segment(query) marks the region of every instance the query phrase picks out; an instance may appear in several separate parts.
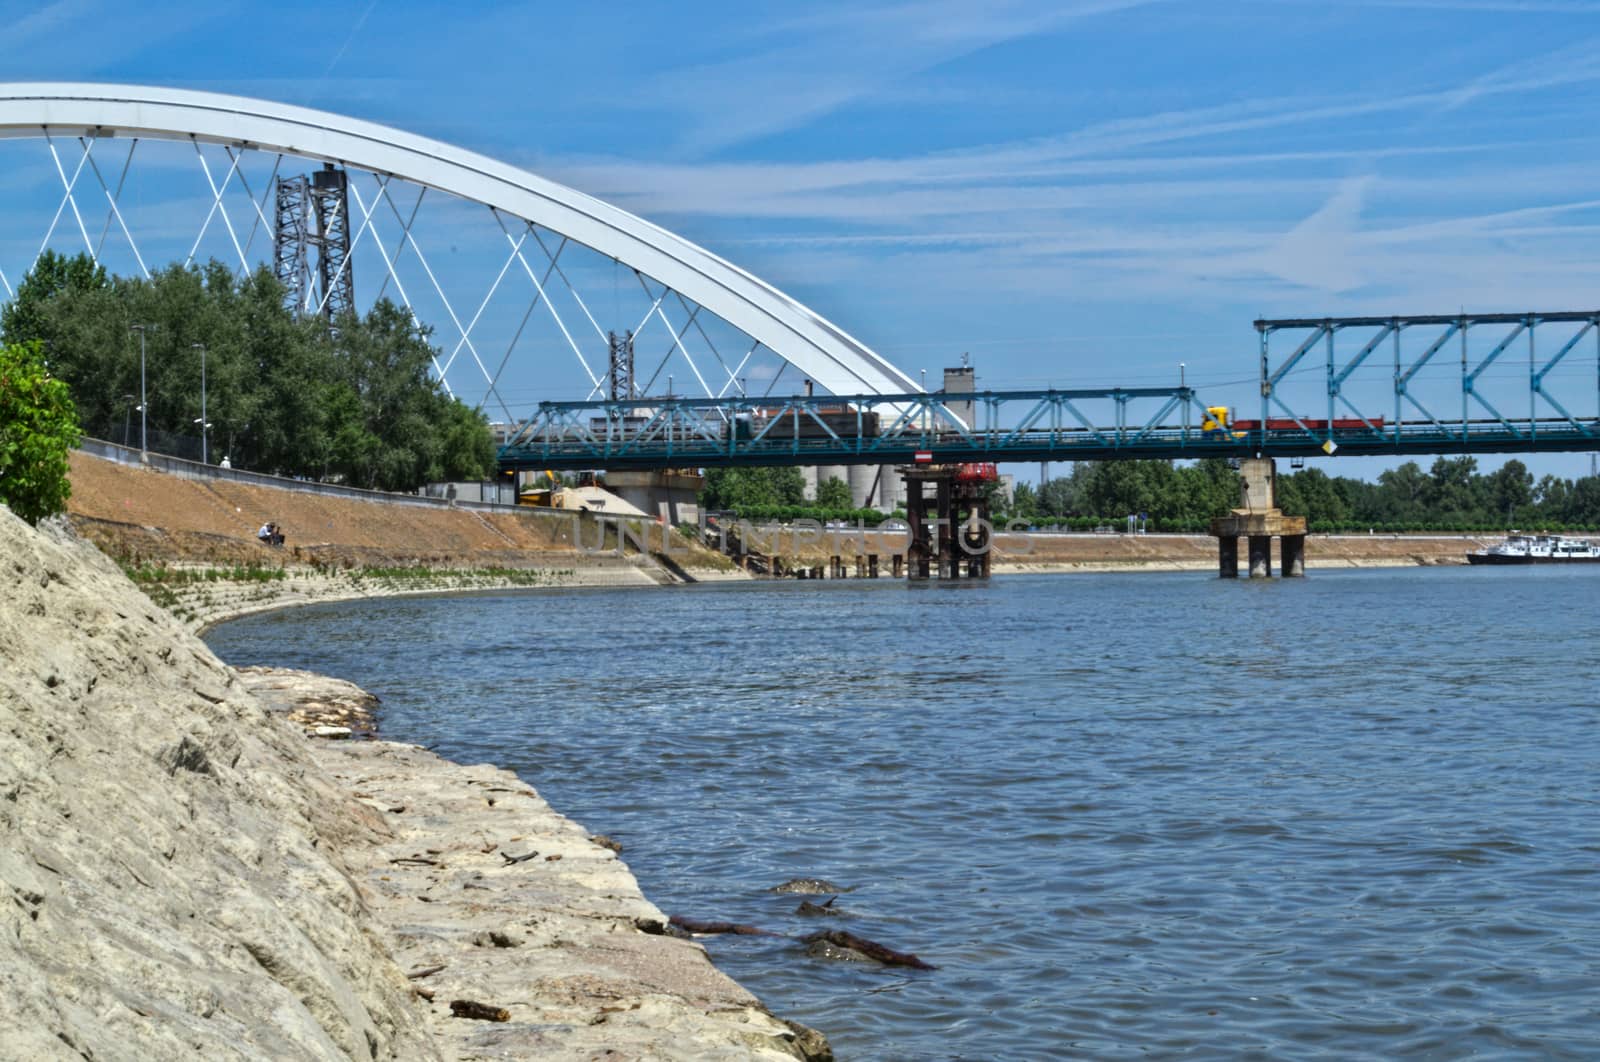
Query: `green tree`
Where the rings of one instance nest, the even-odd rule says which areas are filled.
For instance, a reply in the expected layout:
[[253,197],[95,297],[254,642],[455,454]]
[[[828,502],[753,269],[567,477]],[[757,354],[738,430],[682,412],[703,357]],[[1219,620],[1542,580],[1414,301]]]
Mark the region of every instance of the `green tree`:
[[1511,459],[1488,476],[1479,494],[1485,498],[1491,525],[1503,524],[1509,526],[1521,522],[1522,516],[1529,514],[1534,498],[1534,477],[1520,460]]
[[0,313],[0,339],[11,344],[45,339],[48,335],[42,317],[44,306],[56,295],[65,291],[87,291],[106,288],[110,285],[105,271],[83,252],[69,259],[53,250],[46,250],[39,257],[19,286],[15,296]]
[[733,510],[763,506],[798,506],[804,503],[804,480],[800,469],[795,467],[707,469],[699,504],[709,510]]
[[1588,527],[1600,526],[1600,477],[1588,476],[1575,481],[1565,500],[1565,509],[1558,517],[1567,523]]
[[1033,518],[1039,514],[1039,507],[1038,490],[1029,482],[1014,482],[1012,492],[1010,511],[1013,516],[1021,518]]
[[1085,485],[1092,474],[1093,464],[1086,462],[1075,462],[1068,476],[1049,479],[1039,490],[1039,506],[1042,513],[1050,515],[1064,517],[1084,514]]
[[1313,524],[1321,523],[1344,524],[1351,519],[1351,507],[1347,497],[1338,487],[1337,482],[1320,469],[1306,468],[1287,476],[1279,476],[1277,484],[1278,506],[1287,514],[1304,516]]
[[816,500],[818,507],[825,509],[853,509],[853,499],[848,484],[837,477],[830,477],[825,481],[819,484],[817,489]]
[[77,417],[67,386],[50,375],[37,342],[0,344],[0,502],[31,523],[63,511],[70,492],[68,477],[68,453],[80,439]]
[[[87,259],[45,258],[5,314],[10,326],[40,335],[51,370],[70,385],[84,428],[99,437],[132,440],[131,419],[142,393],[151,431],[192,438],[198,453],[204,361],[205,411],[214,458],[227,455],[235,467],[343,481],[358,486],[407,491],[427,481],[484,478],[494,467],[494,446],[485,417],[447,394],[430,372],[438,352],[408,311],[383,301],[331,332],[319,317],[298,318],[284,306],[282,287],[266,269],[238,276],[216,261],[201,267],[174,265],[142,278],[107,281]],[[129,329],[145,324],[145,381],[141,387],[140,337]]]
[[1440,456],[1431,467],[1429,485],[1424,497],[1428,508],[1436,519],[1449,520],[1473,519],[1480,513],[1482,502],[1481,480],[1476,473],[1477,461],[1471,456],[1449,457]]
[[1429,479],[1416,462],[1408,461],[1397,467],[1380,473],[1377,490],[1370,495],[1368,508],[1357,514],[1360,519],[1374,523],[1414,526],[1421,520],[1428,501]]

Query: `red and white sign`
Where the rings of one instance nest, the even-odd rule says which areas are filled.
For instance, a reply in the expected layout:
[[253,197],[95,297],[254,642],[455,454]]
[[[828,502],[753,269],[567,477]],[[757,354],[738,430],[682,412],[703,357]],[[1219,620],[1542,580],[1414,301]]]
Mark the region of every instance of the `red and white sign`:
[[916,463],[930,463],[934,457],[931,451],[916,451],[913,456]]

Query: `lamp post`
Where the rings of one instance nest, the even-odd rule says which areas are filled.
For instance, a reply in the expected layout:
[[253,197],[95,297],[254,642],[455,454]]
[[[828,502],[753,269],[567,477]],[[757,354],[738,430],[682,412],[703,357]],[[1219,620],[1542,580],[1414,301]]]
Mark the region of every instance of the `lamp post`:
[[201,416],[199,422],[202,428],[202,464],[208,464],[207,430],[210,426],[206,419],[206,346],[202,343],[193,343],[191,348],[200,350],[201,372],[201,397],[202,403]]
[[138,331],[140,338],[140,371],[141,453],[147,455],[147,405],[146,382],[146,331],[150,326],[143,324],[130,325],[130,331]]

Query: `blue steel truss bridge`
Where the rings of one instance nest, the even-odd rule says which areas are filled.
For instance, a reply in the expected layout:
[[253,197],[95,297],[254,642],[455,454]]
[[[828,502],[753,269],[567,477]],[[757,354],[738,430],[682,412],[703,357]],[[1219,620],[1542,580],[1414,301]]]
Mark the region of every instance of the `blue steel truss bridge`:
[[[502,469],[648,469],[674,467],[1105,460],[1123,458],[1275,457],[1494,454],[1600,450],[1600,311],[1550,313],[1257,320],[1261,360],[1258,393],[1246,407],[1189,387],[1107,388],[720,398],[671,397],[622,401],[546,402],[514,432],[499,453]],[[1293,342],[1282,354],[1283,335]]]

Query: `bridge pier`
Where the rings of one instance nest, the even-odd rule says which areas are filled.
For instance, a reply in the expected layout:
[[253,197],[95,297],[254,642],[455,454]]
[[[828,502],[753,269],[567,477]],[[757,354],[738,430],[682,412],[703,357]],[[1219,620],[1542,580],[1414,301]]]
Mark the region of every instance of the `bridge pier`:
[[1219,549],[1219,575],[1223,578],[1238,578],[1238,540],[1236,536],[1226,535],[1218,535]]
[[[917,465],[899,468],[905,484],[907,516],[911,526],[906,556],[909,579],[922,580],[934,575],[941,580],[990,577],[990,514],[984,480],[964,478],[960,466]],[[930,520],[924,487],[933,485],[934,518]]]
[[1304,564],[1305,535],[1284,534],[1280,539],[1281,557],[1280,573],[1282,577],[1305,577]]
[[1238,578],[1238,539],[1247,539],[1249,577],[1270,578],[1272,574],[1271,539],[1277,537],[1280,541],[1281,561],[1280,574],[1285,577],[1304,577],[1305,518],[1286,516],[1275,505],[1275,463],[1269,458],[1252,458],[1241,461],[1242,507],[1212,521],[1211,534],[1218,539],[1220,578]]
[[1264,534],[1250,534],[1248,538],[1249,578],[1270,578],[1272,574],[1271,555],[1271,536]]

